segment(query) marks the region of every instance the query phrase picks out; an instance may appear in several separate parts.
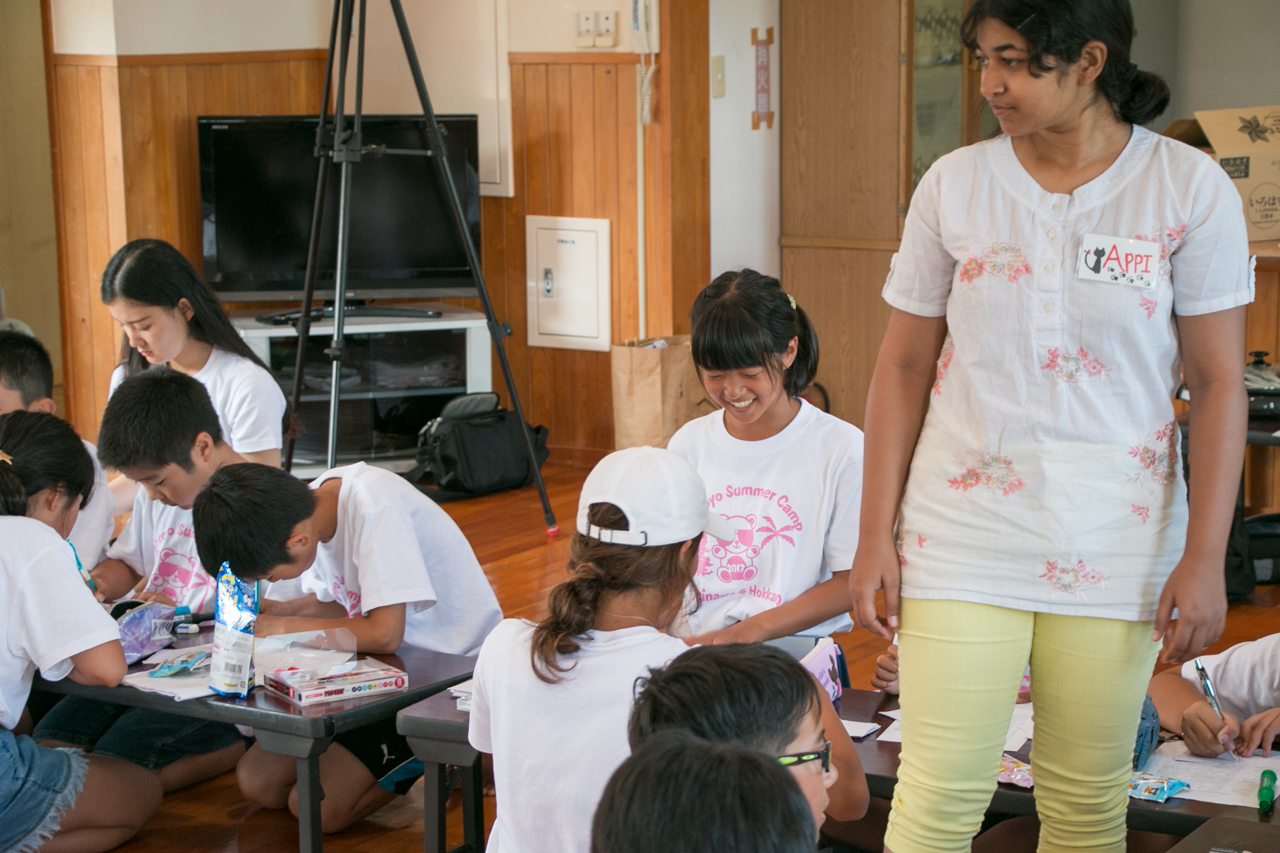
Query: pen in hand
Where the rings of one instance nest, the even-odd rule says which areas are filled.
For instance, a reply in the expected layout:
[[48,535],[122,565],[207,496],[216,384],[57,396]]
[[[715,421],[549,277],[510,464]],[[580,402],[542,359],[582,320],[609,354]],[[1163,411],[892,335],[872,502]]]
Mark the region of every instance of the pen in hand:
[[1206,670],[1198,657],[1194,663],[1202,690],[1213,711],[1224,722],[1224,727],[1219,734],[1219,741],[1229,750],[1234,750],[1235,746],[1233,739],[1226,735],[1226,721],[1213,685]]

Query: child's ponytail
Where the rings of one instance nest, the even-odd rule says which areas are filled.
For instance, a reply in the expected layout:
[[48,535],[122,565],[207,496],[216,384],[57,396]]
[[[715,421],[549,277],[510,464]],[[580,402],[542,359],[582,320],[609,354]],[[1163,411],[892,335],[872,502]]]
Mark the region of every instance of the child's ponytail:
[[[796,397],[813,382],[818,366],[819,350],[816,332],[806,313],[784,290],[777,279],[750,269],[722,273],[699,293],[690,312],[693,361],[701,370],[738,370],[761,366],[781,376],[788,397]],[[797,342],[796,356],[791,366],[783,369],[781,359],[793,337]]]
[[69,498],[78,498],[81,508],[87,502],[94,484],[95,474],[93,463],[82,442],[69,424],[51,414],[22,411],[15,411],[0,417],[0,516],[26,516],[30,497],[48,488],[56,488]]
[[[531,643],[532,665],[537,676],[546,683],[557,683],[574,665],[563,659],[578,652],[582,641],[595,624],[601,599],[607,593],[616,594],[643,588],[661,589],[674,607],[679,605],[692,579],[692,565],[697,553],[698,541],[682,556],[683,543],[649,547],[605,543],[575,532],[571,544],[568,570],[574,576],[553,589],[548,597],[548,615],[535,628]],[[621,510],[612,504],[600,503],[590,506],[589,523],[603,529],[628,530],[628,520]]]

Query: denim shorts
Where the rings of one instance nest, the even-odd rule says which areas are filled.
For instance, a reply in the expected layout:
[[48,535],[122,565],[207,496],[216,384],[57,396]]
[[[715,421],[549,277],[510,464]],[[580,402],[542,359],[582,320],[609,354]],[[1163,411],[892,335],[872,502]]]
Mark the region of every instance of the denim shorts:
[[30,736],[14,736],[9,730],[0,728],[0,851],[7,853],[29,853],[40,847],[58,830],[63,813],[72,806],[82,790],[88,767],[87,759],[79,749],[51,749],[38,746]]
[[156,771],[188,755],[209,753],[243,741],[234,725],[141,708],[121,705],[67,695],[38,722],[33,737],[38,741],[57,741],[78,746],[92,753],[120,758]]

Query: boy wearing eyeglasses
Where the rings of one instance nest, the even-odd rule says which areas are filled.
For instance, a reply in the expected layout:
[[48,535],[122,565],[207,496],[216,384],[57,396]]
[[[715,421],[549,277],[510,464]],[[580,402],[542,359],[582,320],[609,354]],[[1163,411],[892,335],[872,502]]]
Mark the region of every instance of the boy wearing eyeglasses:
[[633,753],[657,731],[680,728],[712,742],[737,742],[774,757],[792,772],[812,811],[818,829],[828,817],[841,821],[855,821],[865,815],[870,795],[856,750],[830,700],[814,679],[791,655],[771,646],[755,644],[730,644],[694,647],[637,683],[640,690],[634,704],[627,733]]

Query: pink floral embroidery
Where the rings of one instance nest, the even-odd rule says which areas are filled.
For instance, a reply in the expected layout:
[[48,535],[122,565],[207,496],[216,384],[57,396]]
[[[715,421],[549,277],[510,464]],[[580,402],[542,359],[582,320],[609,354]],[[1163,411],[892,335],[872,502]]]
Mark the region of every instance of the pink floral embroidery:
[[940,395],[941,391],[941,384],[945,374],[952,362],[954,354],[954,346],[952,338],[948,335],[943,344],[937,364],[935,379],[932,392],[935,395]]
[[1065,594],[1070,595],[1077,595],[1086,587],[1101,587],[1106,585],[1107,578],[1097,570],[1088,567],[1083,560],[1077,560],[1073,566],[1068,560],[1047,560],[1045,571],[1038,576],[1048,581],[1052,589],[1051,595]]
[[1147,296],[1144,295],[1140,298],[1139,303],[1140,307],[1146,312],[1147,319],[1152,319],[1157,307],[1157,302]]
[[899,529],[896,534],[895,541],[895,546],[897,553],[900,567],[905,567],[908,563],[905,553],[905,540],[906,536],[905,531]]
[[925,536],[917,534],[917,547],[922,549],[927,540]]
[[1026,260],[1019,246],[1009,243],[999,243],[991,245],[984,251],[984,269],[992,275],[1004,275],[1010,283],[1015,283],[1021,276],[1031,273],[1031,266]]
[[[1134,239],[1150,242],[1159,243],[1161,247],[1160,258],[1160,280],[1170,280],[1172,267],[1169,259],[1170,255],[1176,251],[1184,239],[1187,228],[1187,223],[1177,227],[1165,227],[1163,239],[1157,235],[1143,234],[1135,234]],[[1153,304],[1149,312],[1155,308]],[[1143,308],[1147,307],[1144,303]]]
[[1131,447],[1127,453],[1136,460],[1143,470],[1130,473],[1127,479],[1132,482],[1139,482],[1149,486],[1165,487],[1176,481],[1178,454],[1176,443],[1176,437],[1178,433],[1176,422],[1172,421],[1154,432],[1153,439]]
[[969,289],[973,282],[982,275],[1003,276],[1012,284],[1024,275],[1031,273],[1032,269],[1019,246],[1015,244],[1000,242],[987,246],[979,256],[970,256],[962,263],[959,275],[960,281]]
[[961,475],[947,479],[952,488],[965,492],[979,486],[1000,490],[1005,497],[1026,486],[1024,482],[1017,474],[1012,461],[1009,457],[993,454],[979,454],[973,457]]
[[1091,356],[1085,348],[1080,347],[1075,354],[1063,353],[1057,347],[1048,349],[1048,361],[1040,367],[1049,371],[1063,382],[1074,384],[1081,378],[1092,378],[1103,377],[1107,369],[1100,360]]
[[1176,228],[1170,227],[1166,227],[1166,242],[1170,252],[1176,251],[1185,237],[1185,235],[1188,225],[1184,224]]
[[1132,504],[1131,513],[1138,516],[1144,525],[1149,520],[1150,512],[1150,508],[1144,505]]

